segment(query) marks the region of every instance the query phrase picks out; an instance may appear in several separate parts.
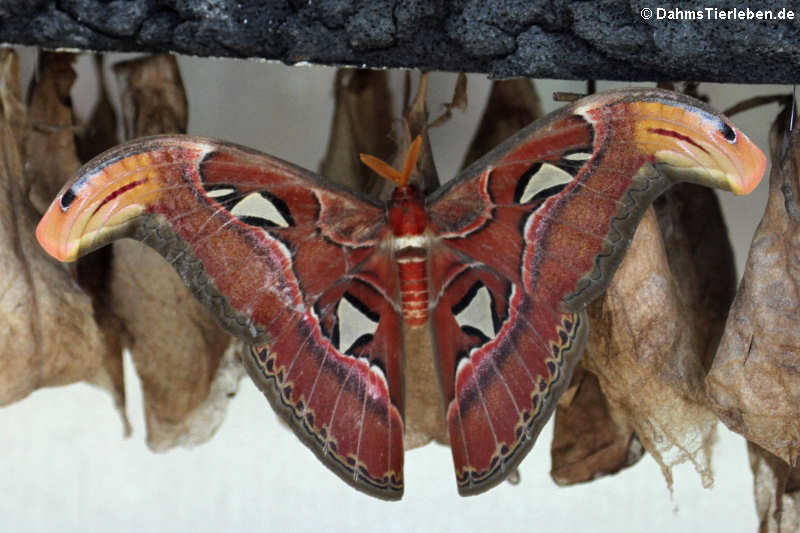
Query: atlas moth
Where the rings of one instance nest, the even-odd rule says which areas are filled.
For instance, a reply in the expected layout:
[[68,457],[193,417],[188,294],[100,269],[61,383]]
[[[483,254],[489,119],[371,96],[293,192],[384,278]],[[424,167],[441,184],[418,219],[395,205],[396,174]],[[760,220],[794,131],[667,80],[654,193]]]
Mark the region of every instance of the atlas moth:
[[273,408],[328,468],[359,490],[384,499],[399,499],[403,493],[404,336],[422,327],[431,337],[459,493],[477,494],[502,482],[527,454],[568,383],[584,346],[589,326],[584,308],[606,288],[643,214],[654,198],[675,182],[688,181],[746,194],[758,184],[765,167],[765,156],[741,131],[707,105],[679,94],[653,89],[626,89],[586,96],[526,127],[427,197],[408,180],[415,166],[419,143],[411,147],[402,172],[370,156],[361,157],[371,168],[397,183],[389,201],[384,204],[336,185],[300,167],[241,146],[193,136],[162,136],[135,140],[112,149],[86,164],[58,195],[36,229],[39,242],[56,260],[70,261],[117,238],[130,237],[147,243],[171,262],[195,296],[207,306],[226,329],[252,347],[244,365]]

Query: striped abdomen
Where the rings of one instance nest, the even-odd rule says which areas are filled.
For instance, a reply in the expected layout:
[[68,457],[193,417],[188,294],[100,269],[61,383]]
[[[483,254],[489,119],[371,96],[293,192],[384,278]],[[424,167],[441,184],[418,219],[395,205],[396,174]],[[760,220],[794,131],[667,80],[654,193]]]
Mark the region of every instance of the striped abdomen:
[[427,323],[428,317],[428,297],[427,254],[425,248],[406,248],[398,251],[396,258],[398,266],[403,317],[407,326],[421,326]]

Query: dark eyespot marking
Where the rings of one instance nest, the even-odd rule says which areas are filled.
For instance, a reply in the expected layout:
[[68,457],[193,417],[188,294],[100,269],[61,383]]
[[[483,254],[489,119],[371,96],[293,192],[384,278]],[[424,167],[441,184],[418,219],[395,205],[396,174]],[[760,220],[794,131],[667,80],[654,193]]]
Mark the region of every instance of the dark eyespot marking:
[[339,352],[344,354],[355,355],[358,348],[362,347],[372,341],[378,326],[380,315],[369,308],[360,300],[346,291],[338,303],[336,311],[336,322],[331,335],[331,342]]
[[464,295],[451,309],[455,319],[462,331],[468,335],[478,337],[483,344],[496,337],[500,325],[500,321],[494,308],[491,295],[487,287],[482,282],[475,282]]
[[206,195],[221,204],[226,205],[234,200],[238,197],[239,193],[235,187],[227,185],[210,185],[205,187]]
[[520,177],[516,185],[514,195],[514,201],[517,203],[525,203],[520,200],[525,196],[525,192],[533,175],[537,173],[542,166],[542,162],[538,162],[533,165],[524,173]]
[[729,125],[724,122],[722,122],[719,130],[721,134],[725,140],[732,144],[736,142],[737,137],[736,136],[736,132]]
[[69,188],[62,196],[60,200],[60,206],[62,211],[66,211],[76,198],[76,196],[72,189],[73,188]]
[[551,196],[553,196],[561,192],[565,188],[567,184],[554,185],[554,186],[543,189],[538,192],[532,197],[530,201],[534,202],[538,201],[542,201]]
[[355,356],[358,349],[368,344],[374,339],[374,335],[368,333],[360,336],[352,342],[353,343],[342,352],[346,354]]
[[277,197],[266,191],[259,191],[248,194],[234,205],[230,210],[230,213],[246,224],[262,227],[280,227],[285,228],[295,225],[288,207],[284,201]]
[[481,283],[476,281],[464,295],[455,305],[450,308],[454,316],[461,314],[475,297],[476,294],[479,289],[485,286]]
[[460,327],[465,334],[475,337],[479,339],[479,343],[481,346],[492,339],[486,335],[479,329],[470,325],[466,324]]
[[579,163],[581,164],[586,161],[592,157],[592,152],[590,148],[588,149],[577,149],[568,151],[562,156],[562,160],[566,162],[575,163]]
[[515,202],[523,204],[546,198],[560,191],[575,178],[570,172],[550,163],[538,162],[531,166],[520,178],[515,189],[514,198]]
[[377,323],[380,319],[380,315],[371,309],[359,299],[352,295],[348,292],[343,293],[343,298],[347,301],[361,313],[365,315],[370,321]]

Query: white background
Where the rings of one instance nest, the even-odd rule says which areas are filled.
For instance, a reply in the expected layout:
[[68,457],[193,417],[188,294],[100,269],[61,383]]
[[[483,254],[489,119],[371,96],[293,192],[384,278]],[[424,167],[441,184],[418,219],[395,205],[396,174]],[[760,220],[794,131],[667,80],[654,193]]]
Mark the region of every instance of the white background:
[[[449,449],[435,444],[406,453],[406,495],[400,503],[385,503],[358,493],[335,477],[278,420],[249,379],[244,379],[221,428],[209,443],[190,450],[178,449],[161,454],[151,453],[144,444],[144,423],[139,385],[129,359],[126,363],[127,412],[135,430],[131,438],[123,439],[121,423],[107,394],[84,383],[40,391],[0,412],[0,531],[30,532],[59,531],[322,531],[335,530],[390,531],[544,530],[550,533],[565,531],[696,531],[755,532],[757,527],[745,441],[721,426],[714,454],[715,487],[703,490],[699,477],[688,464],[676,469],[674,493],[670,493],[656,463],[648,456],[623,473],[578,486],[559,488],[549,479],[551,426],[545,428],[535,448],[521,464],[521,485],[504,484],[479,497],[463,498],[457,495]],[[257,148],[310,168],[316,168],[325,150],[332,111],[333,68],[295,68],[260,62],[180,58],[190,103],[190,133],[223,138]],[[431,133],[441,178],[454,175],[480,115],[490,85],[484,76],[469,76],[470,109]],[[766,180],[750,198],[721,194],[735,244],[739,273],[766,200]],[[722,86],[709,84],[702,87],[721,110],[745,97],[790,90],[771,86]],[[767,128],[778,109],[775,105],[738,116],[733,120],[765,150]],[[433,77],[432,115],[437,113],[450,93],[454,76],[442,74]],[[548,110],[557,106],[548,98],[551,90],[585,91],[583,83],[546,82],[537,86]],[[73,92],[79,114],[88,114],[94,83],[82,78]],[[81,59],[81,70],[91,71],[88,58]],[[399,89],[402,74],[395,72],[392,79]],[[613,86],[601,82],[599,90]]]

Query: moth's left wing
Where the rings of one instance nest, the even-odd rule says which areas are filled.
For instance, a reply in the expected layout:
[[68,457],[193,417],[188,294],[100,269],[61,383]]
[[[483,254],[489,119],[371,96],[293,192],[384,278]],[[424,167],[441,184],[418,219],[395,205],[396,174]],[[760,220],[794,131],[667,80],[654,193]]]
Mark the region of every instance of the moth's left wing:
[[724,118],[701,103],[678,94],[652,89],[605,92],[579,101],[525,128],[429,198],[427,208],[434,235],[430,253],[431,321],[459,491],[464,494],[479,493],[502,481],[527,453],[552,412],[580,356],[588,326],[583,309],[607,287],[644,211],[655,197],[676,180],[692,181],[745,194],[759,182],[766,162],[762,153]]
[[402,334],[394,263],[382,241],[387,231],[384,208],[322,180],[310,172],[270,156],[230,144],[195,137],[179,136],[143,139],[117,147],[82,167],[75,181],[63,189],[38,226],[37,235],[44,248],[58,259],[69,261],[118,237],[131,236],[155,248],[172,264],[192,291],[230,332],[255,347],[245,363],[252,378],[300,438],[333,471],[356,488],[382,498],[395,499],[402,495],[403,433]]

